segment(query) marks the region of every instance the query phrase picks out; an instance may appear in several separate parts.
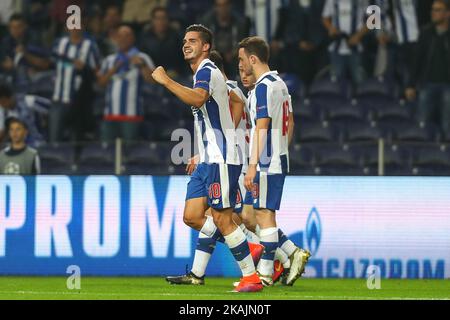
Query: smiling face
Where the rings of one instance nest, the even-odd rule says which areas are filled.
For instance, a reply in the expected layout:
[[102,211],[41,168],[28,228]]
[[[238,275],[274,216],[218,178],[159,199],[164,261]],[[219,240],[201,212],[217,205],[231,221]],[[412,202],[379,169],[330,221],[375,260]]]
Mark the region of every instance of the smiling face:
[[187,32],[184,38],[183,43],[183,52],[185,61],[190,63],[194,63],[200,59],[203,56],[208,54],[210,47],[210,45],[203,42],[200,36],[200,32],[195,32]]

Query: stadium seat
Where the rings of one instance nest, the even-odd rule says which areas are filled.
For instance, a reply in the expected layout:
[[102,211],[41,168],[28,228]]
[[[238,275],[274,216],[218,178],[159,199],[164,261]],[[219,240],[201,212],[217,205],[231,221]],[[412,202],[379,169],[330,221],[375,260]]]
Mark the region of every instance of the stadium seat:
[[329,142],[337,140],[336,133],[326,122],[321,124],[321,123],[307,124],[301,124],[296,126],[296,141],[301,142]]
[[362,175],[378,176],[378,161],[377,163],[378,155],[378,142],[359,142],[357,143],[349,143],[349,150],[353,155],[354,159],[356,159],[359,165],[362,169]]
[[450,151],[447,146],[430,143],[429,144],[423,145],[416,148],[415,149],[412,156],[413,170],[413,174],[418,175],[450,175]]
[[318,148],[315,151],[317,161],[316,165],[321,175],[335,175],[339,176],[346,175],[363,175],[363,168],[359,164],[358,160],[353,153],[349,151],[348,145],[340,145],[332,144],[334,145],[329,145]]
[[378,122],[389,121],[393,121],[397,120],[402,121],[412,121],[412,111],[409,109],[407,107],[395,104],[391,104],[389,105],[385,105],[384,107],[374,110],[376,114],[376,119]]
[[301,82],[297,75],[290,73],[283,73],[279,76],[283,79],[286,84],[288,88],[289,92],[293,99],[300,97],[301,93]]
[[[407,145],[387,144],[384,149],[384,169],[385,175],[403,176],[411,174],[411,147]],[[376,146],[368,147],[364,152],[363,165],[370,171],[374,174],[378,174],[379,160],[379,154],[378,145]]]
[[80,152],[79,158],[77,162],[77,174],[114,174],[115,170],[114,169],[115,146],[113,144],[101,143],[90,143],[83,146]]
[[62,174],[69,175],[74,173],[75,168],[74,164],[75,156],[75,149],[73,145],[69,144],[48,144],[38,148],[41,164],[42,174]]
[[305,175],[309,175],[313,174],[313,170],[314,160],[313,158],[314,154],[313,149],[310,145],[302,144],[296,144],[291,148],[289,156],[290,156],[290,168],[292,174]]
[[383,136],[381,130],[375,126],[368,123],[364,124],[351,124],[347,126],[346,131],[345,140],[349,142],[372,141],[377,141]]
[[309,92],[309,97],[312,98],[318,97],[329,98],[338,98],[346,100],[348,96],[348,84],[344,81],[334,81],[329,78],[325,78],[323,79],[319,79],[314,81],[311,86]]
[[353,106],[349,104],[343,105],[334,105],[327,109],[326,116],[326,120],[331,121],[339,121],[347,123],[356,122],[362,122],[365,118],[365,114],[363,109],[357,106]]
[[404,176],[411,175],[412,170],[411,163],[412,145],[399,145],[395,144],[393,145],[388,145],[385,149],[384,159],[385,167],[385,175],[392,176]]
[[397,94],[396,90],[391,82],[376,78],[366,80],[359,85],[356,89],[355,98],[368,98],[379,97],[394,98]]
[[308,121],[317,120],[319,119],[319,114],[317,108],[314,108],[314,105],[311,105],[310,101],[308,99],[302,100],[298,99],[298,100],[293,102],[293,112],[295,120],[301,122],[304,120]]
[[433,141],[434,137],[432,129],[415,124],[411,124],[407,125],[401,125],[393,128],[394,135],[394,139],[399,141],[422,142],[426,142]]

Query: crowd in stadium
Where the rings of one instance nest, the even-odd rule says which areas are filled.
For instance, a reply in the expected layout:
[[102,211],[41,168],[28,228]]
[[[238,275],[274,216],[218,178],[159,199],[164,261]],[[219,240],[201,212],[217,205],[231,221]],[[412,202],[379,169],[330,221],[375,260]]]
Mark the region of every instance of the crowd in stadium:
[[[269,42],[271,49],[271,68],[279,71],[289,85],[294,101],[294,112],[300,128],[295,142],[348,141],[359,130],[365,131],[356,140],[386,137],[391,140],[450,141],[450,4],[441,0],[368,0],[364,1],[346,0],[103,0],[3,0],[0,5],[0,142],[8,142],[8,118],[19,118],[27,127],[29,144],[37,147],[60,141],[112,141],[118,137],[131,141],[170,141],[170,132],[177,127],[192,127],[190,109],[180,104],[151,80],[151,70],[160,65],[165,67],[169,74],[189,86],[192,82],[192,74],[183,59],[181,48],[185,28],[194,23],[201,23],[211,29],[215,37],[215,47],[223,56],[227,75],[238,80],[237,59],[237,43],[247,35],[259,35]],[[76,4],[82,9],[82,30],[66,30],[67,6]],[[381,8],[381,30],[369,30],[366,25],[367,7],[373,3]],[[321,159],[302,150],[297,165],[306,167]],[[349,131],[348,122],[356,125]],[[355,108],[362,103],[368,108]]]

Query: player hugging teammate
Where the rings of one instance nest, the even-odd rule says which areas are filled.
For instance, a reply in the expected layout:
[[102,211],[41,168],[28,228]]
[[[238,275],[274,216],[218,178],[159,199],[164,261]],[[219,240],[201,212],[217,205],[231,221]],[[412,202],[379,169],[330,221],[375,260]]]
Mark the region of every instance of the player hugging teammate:
[[220,54],[212,52],[213,38],[211,31],[201,25],[193,25],[187,28],[183,42],[183,53],[194,74],[194,84],[192,89],[181,85],[168,76],[163,67],[158,67],[153,73],[154,80],[165,87],[193,109],[199,154],[190,161],[186,170],[192,175],[188,184],[184,215],[185,224],[200,231],[192,270],[187,275],[166,278],[172,284],[203,285],[206,268],[217,241],[226,243],[242,271],[241,281],[235,284],[235,292],[260,292],[264,286],[271,286],[281,278],[284,285],[292,285],[301,275],[310,256],[309,252],[299,248],[277,227],[276,212],[280,207],[285,177],[289,170],[288,148],[293,132],[293,121],[291,101],[286,85],[276,72],[269,71],[269,47],[263,39],[256,37],[245,38],[239,45],[239,69],[242,83],[249,92],[247,99],[235,82],[229,81],[224,73]]

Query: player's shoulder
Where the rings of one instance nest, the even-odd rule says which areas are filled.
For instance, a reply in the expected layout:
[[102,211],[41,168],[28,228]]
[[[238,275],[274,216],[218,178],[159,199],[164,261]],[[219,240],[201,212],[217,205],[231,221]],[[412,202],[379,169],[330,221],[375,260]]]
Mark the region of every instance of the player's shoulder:
[[221,76],[221,73],[219,69],[217,67],[211,60],[207,59],[205,59],[200,65],[196,73],[196,75],[203,74],[207,74],[216,77],[219,73]]
[[271,86],[278,82],[283,81],[279,75],[276,71],[272,71],[263,75],[261,79],[258,81],[257,85],[260,84],[264,84],[267,86]]

